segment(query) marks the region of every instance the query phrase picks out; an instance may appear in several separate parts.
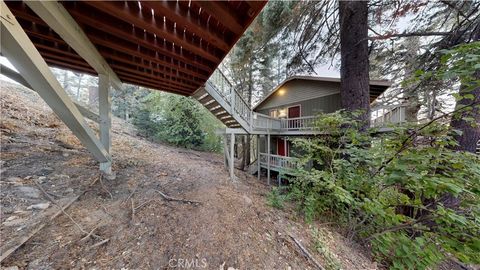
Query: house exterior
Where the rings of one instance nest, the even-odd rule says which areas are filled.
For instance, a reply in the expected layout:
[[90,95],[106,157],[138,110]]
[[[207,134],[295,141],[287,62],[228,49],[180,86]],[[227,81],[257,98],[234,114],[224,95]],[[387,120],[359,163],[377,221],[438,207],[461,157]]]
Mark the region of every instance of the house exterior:
[[[311,136],[326,132],[314,128],[315,115],[322,112],[329,113],[341,109],[340,86],[340,78],[302,76],[294,76],[285,80],[253,108],[242,97],[221,71],[217,69],[206,83],[204,87],[195,92],[193,96],[221,121],[225,124],[226,128],[218,131],[218,135],[224,135],[224,162],[230,173],[230,178],[235,179],[234,167],[235,155],[235,140],[237,135],[252,135],[256,142],[251,150],[254,155],[249,162],[256,161],[250,167],[250,173],[266,172],[268,184],[272,175],[289,174],[297,165],[292,142],[293,138],[301,136]],[[370,80],[370,101],[372,102],[390,86],[388,81]],[[397,118],[401,111],[388,113],[390,109],[384,108],[382,112],[371,115],[372,119],[378,118],[375,122],[375,126],[383,126],[382,122]],[[382,113],[388,116],[382,118]]]
[[[261,123],[260,118],[269,118],[268,133],[258,136],[258,170],[266,169],[268,178],[271,172],[280,180],[281,174],[288,174],[288,170],[295,168],[295,152],[292,140],[297,137],[314,136],[318,131],[313,130],[313,119],[317,113],[330,113],[341,109],[340,86],[340,78],[302,76],[294,76],[287,79],[274,89],[253,108],[254,120],[253,129],[260,130],[262,124],[255,124],[255,120]],[[371,103],[392,84],[388,81],[370,80],[370,97]],[[389,121],[395,118],[395,122],[401,122],[402,113],[397,113],[398,109],[393,109],[383,114],[389,117],[375,117],[375,122],[377,126],[382,124],[382,120]],[[392,119],[391,113],[396,115]]]

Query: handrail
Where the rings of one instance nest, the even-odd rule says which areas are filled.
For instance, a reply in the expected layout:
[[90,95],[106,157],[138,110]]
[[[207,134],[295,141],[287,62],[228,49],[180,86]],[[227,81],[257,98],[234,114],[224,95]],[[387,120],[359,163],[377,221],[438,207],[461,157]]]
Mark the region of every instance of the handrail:
[[380,116],[375,118],[371,121],[371,126],[374,127],[385,126],[383,125],[390,124],[403,123],[407,121],[405,116],[406,110],[407,105],[399,105],[399,106],[391,108]]
[[242,118],[249,126],[251,119],[252,115],[251,108],[242,96],[238,93],[225,75],[217,68],[207,82],[211,85],[214,90],[218,93],[231,108],[231,114],[234,115],[235,114]]

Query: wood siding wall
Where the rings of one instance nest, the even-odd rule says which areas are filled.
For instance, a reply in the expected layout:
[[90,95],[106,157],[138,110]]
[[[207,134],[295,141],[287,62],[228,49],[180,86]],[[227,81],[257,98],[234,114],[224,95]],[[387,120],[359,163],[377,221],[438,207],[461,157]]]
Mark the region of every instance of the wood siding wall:
[[301,105],[301,116],[309,116],[314,115],[321,112],[326,113],[330,113],[335,111],[341,109],[341,105],[340,94],[339,93],[335,94],[331,94],[327,96],[320,97],[302,101],[278,105],[277,107],[258,109],[257,107],[256,111],[263,114],[269,115],[270,110],[275,109],[279,109],[296,105]]
[[[335,94],[339,94],[340,90],[340,83],[334,82],[315,81],[303,80],[293,80],[286,83],[259,106],[254,110],[258,112],[267,112],[273,108],[282,108],[287,105],[304,104],[307,109],[308,105],[308,101],[315,99],[317,101],[317,99],[323,97]],[[336,107],[332,110],[328,108],[323,109],[317,105],[318,111],[330,112],[336,109]],[[301,116],[304,116],[303,111]]]

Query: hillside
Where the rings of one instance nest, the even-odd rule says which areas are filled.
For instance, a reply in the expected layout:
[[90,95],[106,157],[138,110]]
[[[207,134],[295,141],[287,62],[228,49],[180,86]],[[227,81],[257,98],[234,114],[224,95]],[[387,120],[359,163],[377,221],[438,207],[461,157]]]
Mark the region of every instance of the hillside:
[[[332,229],[320,224],[307,225],[292,211],[279,211],[267,205],[268,186],[260,182],[256,178],[238,171],[239,180],[231,182],[223,164],[222,155],[188,150],[150,142],[136,135],[135,129],[118,118],[113,120],[113,169],[116,173],[116,179],[110,180],[100,176],[97,163],[73,135],[33,91],[1,80],[0,84],[1,118],[1,224],[2,254],[33,232],[37,232],[1,263],[3,267],[32,269],[84,268],[117,269],[158,269],[179,267],[184,263],[195,263],[187,266],[212,269],[316,269],[311,260],[307,259],[296,241],[306,247],[317,261],[328,269],[371,269],[376,267],[355,244],[348,242]],[[62,214],[54,203],[50,203],[42,189],[59,205],[72,204]],[[313,226],[320,232],[316,239],[312,239]],[[200,202],[173,201],[170,197]],[[160,193],[170,196],[166,199]],[[87,238],[84,232],[91,232]]]

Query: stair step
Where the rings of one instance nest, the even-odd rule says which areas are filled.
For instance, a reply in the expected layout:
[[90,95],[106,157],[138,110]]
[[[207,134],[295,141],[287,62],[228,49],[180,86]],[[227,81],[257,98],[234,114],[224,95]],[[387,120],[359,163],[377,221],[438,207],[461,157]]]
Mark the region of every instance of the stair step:
[[205,105],[204,105],[208,110],[212,110],[211,109],[216,107],[220,104],[218,102],[214,101],[209,104]]
[[191,96],[195,97],[194,98],[198,100],[200,98],[206,94],[207,94],[206,90],[203,88],[201,88]]
[[224,116],[217,117],[221,120],[227,120],[234,119],[233,116],[229,115],[226,115]]
[[224,111],[221,112],[214,115],[217,117],[227,114],[228,114],[228,112],[224,110]]
[[220,106],[216,108],[214,107],[211,109],[210,110],[211,113],[215,115],[218,113],[225,111],[226,110],[222,107]]
[[209,104],[213,101],[215,101],[215,99],[211,96],[209,95],[201,99],[198,100],[205,106]]

